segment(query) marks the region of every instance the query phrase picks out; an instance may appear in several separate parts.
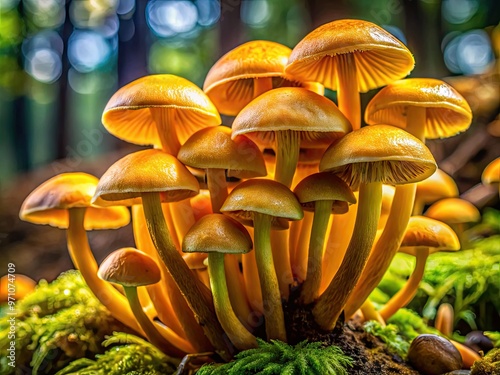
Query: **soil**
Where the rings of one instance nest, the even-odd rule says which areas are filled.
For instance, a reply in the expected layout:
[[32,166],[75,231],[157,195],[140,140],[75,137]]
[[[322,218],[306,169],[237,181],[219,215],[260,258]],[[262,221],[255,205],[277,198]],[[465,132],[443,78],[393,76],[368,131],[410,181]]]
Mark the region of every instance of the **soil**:
[[333,331],[324,331],[315,323],[310,306],[303,306],[297,303],[298,291],[293,291],[290,297],[290,302],[284,305],[284,310],[287,328],[288,340],[290,344],[295,344],[304,340],[315,342],[322,342],[326,345],[335,345],[340,347],[344,353],[354,360],[354,366],[348,370],[351,375],[383,375],[387,374],[416,375],[420,373],[415,370],[400,357],[388,351],[386,345],[378,338],[364,331],[361,320],[350,320],[346,322],[339,322]]

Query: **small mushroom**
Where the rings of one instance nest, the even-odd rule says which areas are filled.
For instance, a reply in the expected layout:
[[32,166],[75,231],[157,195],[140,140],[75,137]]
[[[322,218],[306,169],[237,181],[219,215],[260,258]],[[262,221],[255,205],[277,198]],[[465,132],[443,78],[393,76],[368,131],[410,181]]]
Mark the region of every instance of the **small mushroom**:
[[408,353],[408,360],[412,366],[424,375],[439,375],[456,370],[462,369],[462,358],[460,353],[450,341],[440,336],[432,334],[421,334],[414,339],[411,344]]
[[181,357],[190,350],[191,345],[182,345],[184,341],[177,337],[176,343],[185,349],[181,350],[163,337],[155,327],[143,310],[139,300],[138,287],[154,284],[159,282],[161,278],[161,273],[160,269],[154,260],[146,254],[134,248],[123,248],[110,253],[101,264],[98,271],[98,276],[103,280],[112,283],[118,284],[122,286],[134,315],[151,343],[166,353],[171,353],[176,356]]
[[[229,298],[228,284],[224,267],[224,258],[226,254],[242,254],[247,253],[254,247],[250,236],[242,224],[227,216],[215,213],[204,216],[188,231],[183,241],[182,250],[189,253],[196,252],[208,253],[208,264],[210,279],[210,284],[214,300],[215,311],[222,326],[229,338],[239,350],[244,350],[257,347],[257,342],[255,338],[240,321],[234,311]],[[235,283],[235,280],[230,280],[230,283]]]

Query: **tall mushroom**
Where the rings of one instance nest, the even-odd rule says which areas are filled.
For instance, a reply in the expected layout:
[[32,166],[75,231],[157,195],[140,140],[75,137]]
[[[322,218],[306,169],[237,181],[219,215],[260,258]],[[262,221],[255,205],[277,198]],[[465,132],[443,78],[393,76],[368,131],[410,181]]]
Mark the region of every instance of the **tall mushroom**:
[[379,311],[383,319],[387,321],[396,311],[410,303],[417,291],[424,274],[426,262],[429,255],[435,252],[442,251],[456,251],[460,249],[460,243],[458,238],[454,231],[447,225],[440,221],[421,216],[413,216],[410,219],[399,251],[414,255],[416,259],[416,264],[414,270],[405,284]]
[[278,43],[264,40],[255,40],[241,44],[221,57],[212,67],[205,78],[203,89],[223,115],[236,116],[243,107],[256,97],[274,88],[292,85],[303,86],[311,89],[318,93],[322,93],[322,86],[315,83],[307,83],[294,82],[285,77],[284,70],[292,49]]
[[87,284],[95,295],[108,309],[115,318],[138,332],[142,332],[133,315],[124,296],[112,286],[97,277],[98,265],[94,257],[87,238],[86,230],[119,228],[128,224],[131,219],[128,210],[123,207],[113,207],[103,208],[92,205],[91,200],[99,180],[94,176],[86,173],[74,172],[60,174],[49,179],[33,190],[23,203],[19,215],[21,220],[37,224],[46,224],[67,230],[67,241],[68,251],[74,265],[81,273]]
[[92,201],[124,201],[141,198],[149,232],[160,258],[173,278],[208,338],[221,355],[228,359],[230,351],[222,337],[223,331],[215,315],[212,299],[209,290],[194,277],[173,243],[161,209],[161,201],[176,201],[186,199],[198,193],[199,185],[196,179],[175,157],[157,149],[148,149],[129,154],[116,162],[102,175]]
[[413,69],[414,61],[412,54],[398,39],[377,25],[363,20],[344,19],[327,23],[317,28],[304,37],[292,50],[285,72],[299,79],[320,82],[327,88],[337,91],[339,109],[349,120],[354,130],[359,129],[361,125],[361,110],[359,94],[388,84],[407,75]]
[[[223,257],[227,254],[244,254],[252,250],[252,239],[242,224],[225,215],[215,213],[204,216],[189,230],[184,239],[182,247],[184,252],[201,252],[208,253],[208,264],[211,289],[213,294],[215,310],[222,327],[235,347],[240,350],[244,350],[257,347],[257,340],[240,321],[234,312],[229,296]],[[232,279],[229,283],[235,283]]]
[[103,280],[112,283],[118,284],[122,286],[131,308],[137,320],[144,331],[149,341],[158,348],[166,353],[170,353],[177,357],[181,357],[192,350],[189,344],[178,339],[178,342],[185,343],[180,348],[173,345],[162,336],[144,312],[139,300],[137,289],[142,286],[153,284],[159,282],[161,277],[161,272],[155,261],[146,254],[134,248],[123,248],[115,251],[108,255],[101,264],[98,271],[98,276]]
[[304,282],[302,286],[301,298],[302,302],[307,304],[313,302],[319,295],[319,291],[322,274],[322,267],[323,249],[325,237],[329,220],[331,214],[345,214],[348,210],[348,205],[356,202],[354,195],[350,189],[344,181],[338,177],[328,172],[322,172],[308,176],[299,183],[294,190],[294,192],[302,206],[304,211],[314,211],[314,216],[310,236],[307,267],[307,274]]
[[[455,90],[445,82],[435,79],[412,78],[394,82],[380,90],[373,98],[368,105],[365,112],[365,121],[370,125],[384,123],[403,128],[420,140],[450,137],[466,130],[470,125],[472,116],[470,108],[464,98]],[[350,316],[359,308],[383,277],[399,247],[412,211],[415,197],[416,185],[411,184],[396,187],[394,199],[385,228],[370,255],[366,269],[346,306],[346,315]]]
[[424,144],[412,135],[396,127],[385,125],[374,125],[349,133],[328,148],[320,163],[320,170],[335,173],[350,185],[352,189],[359,189],[358,209],[354,228],[350,242],[344,258],[337,273],[325,291],[318,300],[313,310],[314,317],[321,327],[328,330],[333,328],[360,276],[370,252],[375,236],[381,208],[382,194],[382,184],[404,184],[418,181],[428,177],[437,169],[433,156]]
[[271,228],[280,230],[288,228],[288,220],[300,220],[303,216],[302,209],[294,194],[284,185],[275,181],[260,179],[252,179],[240,183],[229,195],[221,209],[222,212],[236,219],[246,225],[254,227],[254,247],[262,293],[266,323],[267,339],[278,339],[286,342],[286,331],[279,287],[270,244]]

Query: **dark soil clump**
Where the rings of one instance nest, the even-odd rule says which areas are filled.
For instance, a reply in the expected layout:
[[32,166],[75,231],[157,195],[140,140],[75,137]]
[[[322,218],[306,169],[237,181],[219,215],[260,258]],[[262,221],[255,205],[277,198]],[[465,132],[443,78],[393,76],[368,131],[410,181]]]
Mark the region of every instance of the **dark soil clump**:
[[306,340],[313,342],[321,342],[327,345],[335,345],[340,347],[346,355],[350,356],[354,361],[353,367],[349,369],[349,374],[356,375],[381,375],[388,374],[411,375],[417,375],[420,373],[413,369],[398,356],[388,351],[385,344],[379,338],[365,332],[360,321],[353,320],[343,323],[338,323],[335,329],[331,332],[325,331],[316,324],[312,315],[312,306],[304,306],[298,303],[294,297],[298,297],[297,291],[293,291],[289,301],[283,305],[284,309],[289,343],[294,344]]

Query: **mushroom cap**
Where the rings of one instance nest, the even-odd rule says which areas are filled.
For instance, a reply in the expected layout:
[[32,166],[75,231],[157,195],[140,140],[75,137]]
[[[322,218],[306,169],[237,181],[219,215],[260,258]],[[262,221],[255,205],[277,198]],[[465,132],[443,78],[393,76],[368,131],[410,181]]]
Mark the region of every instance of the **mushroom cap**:
[[416,256],[419,247],[429,248],[430,252],[445,251],[456,251],[460,249],[460,242],[455,232],[445,223],[434,219],[423,216],[412,216],[409,220],[399,251]]
[[404,128],[406,127],[408,106],[426,107],[425,137],[431,139],[451,137],[468,129],[472,119],[472,112],[467,102],[452,86],[438,79],[424,78],[410,78],[391,83],[379,91],[368,104],[365,113],[365,121],[369,124],[375,124],[382,123]]
[[444,198],[432,204],[423,215],[431,218],[442,221],[448,224],[453,224],[477,222],[480,221],[481,217],[479,210],[474,205],[468,201],[460,198]]
[[414,68],[414,60],[412,55],[405,45],[392,35],[380,27],[370,22],[361,20],[345,19],[327,23],[317,28],[304,37],[292,50],[285,72],[299,79],[319,82],[329,89],[337,90],[337,77],[340,73],[337,68],[338,60],[338,55],[352,53],[354,57],[357,73],[359,92],[365,92],[388,84],[407,75]]
[[98,277],[106,281],[130,287],[135,287],[154,284],[160,281],[161,277],[161,272],[159,267],[155,261],[148,255],[141,251],[131,247],[127,247],[116,250],[107,256],[100,266],[98,272]]
[[337,214],[342,214],[348,212],[348,205],[356,203],[356,199],[353,193],[347,184],[340,178],[329,172],[319,172],[306,177],[298,183],[294,190],[294,192],[302,206],[303,210],[308,211],[315,211],[315,202],[321,200],[333,201],[332,208],[332,213]]
[[245,254],[252,250],[253,245],[252,240],[248,232],[243,225],[234,219],[228,216],[220,214],[210,214],[203,217],[192,226],[183,239],[182,248],[182,252],[194,253],[192,252],[235,254]]
[[440,169],[438,168],[430,177],[417,183],[416,200],[420,200],[426,204],[432,203],[442,198],[457,197],[459,194],[458,188],[453,178]]
[[267,174],[264,159],[261,152],[255,143],[247,137],[243,135],[239,135],[231,139],[232,130],[225,126],[219,126],[202,129],[193,134],[180,149],[177,158],[183,163],[191,167],[206,169],[214,168],[227,170],[229,177],[248,178],[265,176]]
[[485,169],[484,169],[481,177],[482,183],[487,185],[488,184],[499,183],[500,181],[500,157],[498,157],[487,165]]
[[245,225],[253,226],[253,213],[256,212],[273,217],[272,224],[273,229],[288,229],[288,220],[299,220],[303,218],[303,211],[299,202],[296,197],[290,189],[284,185],[276,181],[263,179],[252,179],[239,183],[229,194],[221,209],[222,212],[236,219]]
[[206,76],[203,88],[206,93],[214,103],[221,113],[232,116],[236,115],[240,110],[254,98],[254,79],[265,78],[277,78],[278,82],[272,86],[278,86],[284,78],[284,69],[291,52],[291,48],[275,42],[263,40],[255,40],[241,44],[221,57],[212,67]]
[[154,118],[150,111],[169,110],[169,120],[173,121],[172,125],[176,127],[176,133],[180,143],[184,143],[190,135],[200,128],[219,125],[222,121],[215,106],[201,89],[193,83],[183,78],[173,75],[163,74],[144,76],[120,88],[109,100],[102,115],[102,121],[105,128],[113,135],[128,142],[141,145],[153,145],[161,148],[161,143]]
[[249,103],[236,117],[232,125],[233,137],[244,134],[250,138],[261,147],[271,147],[274,143],[275,131],[290,130],[299,132],[301,137],[301,147],[308,148],[321,148],[328,145],[334,140],[341,137],[352,130],[350,123],[333,102],[325,97],[303,88],[286,87],[272,90],[261,95]]
[[195,177],[188,171],[184,165],[173,156],[157,149],[148,149],[135,152],[127,155],[110,166],[100,179],[92,201],[100,205],[107,204],[102,201],[115,201],[111,204],[124,205],[129,205],[141,203],[140,197],[142,193],[159,192],[163,202],[170,202],[179,201],[196,195],[199,189],[199,185]]
[[436,163],[431,153],[424,143],[409,133],[397,127],[386,125],[375,125],[365,127],[347,134],[342,138],[332,144],[325,152],[319,166],[320,171],[329,171],[338,175],[348,183],[352,189],[357,190],[360,182],[366,183],[379,181],[383,183],[396,185],[417,182],[429,177],[437,168]]
[[27,276],[23,274],[16,273],[14,274],[7,274],[1,277],[0,278],[0,303],[12,301],[12,290],[9,290],[11,285],[15,286],[15,296],[16,300],[20,300],[35,290],[37,284],[36,281]]
[[21,207],[19,216],[21,220],[37,224],[45,224],[64,229],[69,227],[69,217],[68,210],[72,208],[86,208],[84,220],[84,226],[86,230],[103,229],[114,229],[122,227],[128,224],[130,220],[130,213],[126,207],[98,207],[91,204],[91,199],[95,192],[99,180],[95,176],[80,172],[72,172],[57,175],[44,182],[32,191],[24,201]]

